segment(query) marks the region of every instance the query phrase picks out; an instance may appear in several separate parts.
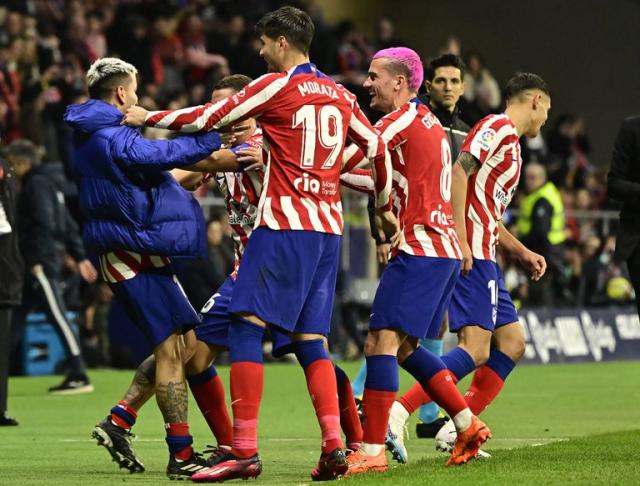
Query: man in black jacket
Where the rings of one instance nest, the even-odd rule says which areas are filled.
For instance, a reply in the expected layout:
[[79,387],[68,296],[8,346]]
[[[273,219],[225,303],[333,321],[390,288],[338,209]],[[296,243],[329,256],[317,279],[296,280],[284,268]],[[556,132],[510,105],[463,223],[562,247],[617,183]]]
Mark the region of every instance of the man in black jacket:
[[465,64],[459,57],[453,54],[444,54],[432,60],[428,65],[425,72],[425,84],[427,91],[427,95],[423,95],[421,99],[437,117],[442,125],[447,135],[451,148],[452,160],[456,159],[470,128],[460,117],[458,102],[464,92],[464,84]]
[[5,160],[0,159],[0,426],[18,425],[17,421],[7,415],[8,380],[12,310],[16,306],[20,304],[21,299],[23,272],[23,263],[18,246],[16,215],[16,187],[13,172]]
[[7,158],[13,169],[21,187],[18,199],[18,229],[20,248],[26,267],[22,303],[14,315],[14,344],[22,333],[27,314],[38,301],[42,300],[44,309],[51,323],[59,335],[69,359],[69,371],[62,384],[48,389],[52,394],[73,394],[89,392],[94,390],[87,375],[79,344],[67,318],[60,282],[66,253],[70,254],[77,263],[78,271],[86,282],[94,282],[97,277],[96,270],[86,258],[78,227],[66,207],[63,193],[64,177],[52,164],[41,165],[36,148],[30,141],[20,140],[13,143],[6,148]]
[[640,314],[640,114],[624,120],[618,133],[614,147],[611,167],[608,176],[608,190],[610,197],[624,203],[620,216],[620,223],[615,251],[615,261],[626,261],[633,286],[635,290],[637,307]]

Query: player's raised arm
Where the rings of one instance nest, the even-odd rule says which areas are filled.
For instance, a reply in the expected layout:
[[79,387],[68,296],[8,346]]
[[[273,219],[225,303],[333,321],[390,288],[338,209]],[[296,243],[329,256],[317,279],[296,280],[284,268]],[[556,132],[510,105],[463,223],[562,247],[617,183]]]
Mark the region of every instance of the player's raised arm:
[[152,127],[191,133],[214,130],[232,123],[251,117],[258,117],[268,106],[272,98],[286,85],[289,78],[289,73],[266,74],[255,80],[244,89],[235,95],[215,103],[207,103],[203,105],[170,111],[148,111],[138,106],[133,106],[127,110],[123,123],[132,126],[146,125]]
[[451,194],[451,200],[453,212],[453,217],[457,234],[460,242],[463,256],[462,269],[463,273],[468,273],[472,267],[472,253],[467,239],[466,222],[466,202],[468,182],[468,177],[478,170],[479,166],[478,160],[469,152],[462,152],[453,166],[452,171]]

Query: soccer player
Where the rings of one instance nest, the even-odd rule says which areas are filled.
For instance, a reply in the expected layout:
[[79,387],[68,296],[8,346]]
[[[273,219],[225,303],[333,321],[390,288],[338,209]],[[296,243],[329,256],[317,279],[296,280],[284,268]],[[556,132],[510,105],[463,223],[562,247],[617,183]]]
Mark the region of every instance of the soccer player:
[[137,68],[119,59],[103,58],[92,64],[87,73],[90,100],[82,104],[68,106],[64,119],[74,130],[74,148],[81,203],[88,219],[84,228],[84,239],[89,251],[99,256],[101,274],[136,323],[146,334],[154,345],[156,399],[164,419],[170,455],[167,471],[169,477],[184,477],[205,466],[206,462],[193,451],[187,416],[187,392],[184,376],[183,360],[186,352],[182,334],[195,325],[199,320],[176,279],[171,266],[171,256],[196,256],[205,250],[203,215],[197,202],[180,187],[167,171],[175,166],[197,171],[210,171],[210,162],[202,159],[220,146],[220,136],[216,133],[166,140],[145,140],[136,129],[121,125],[123,113],[137,101]]
[[[546,84],[539,76],[529,73],[518,73],[508,81],[505,91],[507,106],[504,114],[486,116],[474,126],[464,142],[461,153],[453,167],[452,201],[456,226],[463,252],[463,274],[456,284],[449,310],[451,332],[458,333],[458,346],[442,357],[456,382],[476,369],[465,398],[472,412],[478,416],[497,396],[525,349],[524,333],[495,257],[498,243],[503,250],[512,253],[531,274],[532,279],[537,280],[544,275],[546,268],[545,258],[529,250],[506,229],[501,219],[517,187],[522,163],[519,142],[520,136],[535,137],[546,120],[551,104],[549,90]],[[436,447],[445,452],[450,451],[456,435],[451,424],[447,423],[436,435]],[[402,402],[408,410],[430,401],[428,394],[423,392],[412,395],[413,404]]]
[[[425,83],[428,95],[420,98],[439,120],[448,138],[453,158],[457,158],[469,128],[459,117],[458,102],[464,91],[464,82],[465,64],[459,57],[453,54],[445,54],[432,60],[428,65],[425,71],[426,78]],[[416,383],[409,391],[393,404],[390,415],[388,435],[386,443],[388,448],[399,463],[405,463],[408,457],[404,442],[404,429],[407,412],[404,406],[415,403],[411,395],[423,396],[424,392],[420,383]],[[431,402],[419,408],[420,423],[416,424],[416,436],[421,437],[434,437],[446,421],[444,417],[439,417],[440,413],[436,403]],[[443,354],[443,336],[447,329],[448,317],[446,313],[439,330],[435,330],[433,335],[421,339],[420,345],[440,356]],[[353,383],[355,396],[362,397],[366,375],[366,365],[363,366]],[[381,243],[382,248],[380,254],[388,259],[389,243]],[[411,414],[414,409],[407,411]]]
[[309,61],[308,54],[314,28],[309,15],[292,7],[284,7],[265,15],[257,24],[263,44],[261,54],[273,73],[259,78],[238,94],[219,103],[169,112],[149,113],[138,107],[129,110],[126,122],[187,131],[200,131],[214,129],[254,116],[261,124],[268,153],[264,186],[258,208],[257,223],[244,255],[229,308],[235,315],[229,334],[231,357],[231,389],[234,426],[233,448],[227,460],[212,468],[202,480],[217,481],[257,475],[255,465],[260,461],[257,451],[257,420],[263,385],[262,338],[267,324],[292,333],[297,358],[303,367],[322,434],[322,451],[318,466],[313,472],[314,479],[332,479],[346,472],[347,465],[339,429],[339,413],[335,373],[322,339],[329,331],[343,221],[338,188],[341,158],[347,135],[374,161],[379,217],[387,232],[396,235],[397,223],[389,208],[390,177],[385,145],[362,113],[353,95],[321,73]]
[[376,125],[392,156],[393,170],[392,201],[401,225],[402,238],[383,273],[373,304],[365,350],[367,373],[363,398],[364,422],[364,436],[362,448],[348,457],[350,475],[370,471],[385,471],[388,467],[384,445],[390,409],[398,388],[398,363],[432,393],[451,416],[460,435],[449,463],[458,464],[474,457],[479,445],[490,437],[490,430],[471,413],[462,397],[449,377],[446,367],[439,357],[419,345],[420,338],[439,328],[460,269],[461,251],[452,221],[451,192],[451,156],[449,143],[439,121],[427,107],[417,99],[417,91],[422,82],[423,63],[415,52],[407,48],[390,48],[378,52],[374,55],[364,87],[370,91],[372,108],[388,113]]
[[[232,447],[232,426],[226,406],[224,388],[213,363],[218,354],[227,348],[227,335],[230,319],[226,311],[236,274],[235,269],[221,287],[205,305],[201,312],[202,321],[196,328],[197,341],[192,356],[185,365],[186,379],[201,411],[218,443],[207,463],[209,466]],[[262,188],[262,171],[237,171],[239,164],[246,164],[257,159],[250,154],[256,149],[262,151],[262,134],[254,119],[248,119],[239,126],[241,133],[234,129],[235,139],[233,146],[215,151],[208,157],[214,177],[224,196],[233,233],[236,271],[255,219],[258,199]],[[110,414],[94,428],[93,435],[100,445],[104,446],[119,465],[133,472],[144,472],[144,466],[133,450],[129,432],[135,423],[139,410],[155,393],[155,358],[152,354],[138,368],[131,384],[121,400],[112,409]],[[251,82],[250,78],[240,75],[233,75],[222,79],[215,87],[212,93],[212,101],[216,102],[238,92]],[[174,168],[171,173],[181,184],[198,185],[203,174]]]

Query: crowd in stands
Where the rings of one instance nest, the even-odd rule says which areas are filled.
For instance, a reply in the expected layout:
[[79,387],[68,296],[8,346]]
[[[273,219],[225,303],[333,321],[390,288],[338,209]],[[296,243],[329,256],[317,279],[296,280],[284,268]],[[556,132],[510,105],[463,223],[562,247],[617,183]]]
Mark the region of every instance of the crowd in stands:
[[[234,72],[255,78],[265,73],[265,65],[259,54],[261,44],[251,28],[258,18],[281,5],[297,3],[311,14],[317,28],[310,55],[320,70],[331,75],[357,95],[363,108],[368,108],[368,93],[362,87],[372,54],[382,48],[407,44],[398,35],[392,18],[380,18],[370,39],[350,19],[333,26],[323,20],[322,11],[311,1],[246,0],[242,2],[185,0],[165,1],[135,0],[11,0],[0,2],[0,102],[0,132],[3,147],[17,140],[28,139],[41,148],[42,162],[61,164],[66,181],[64,193],[70,213],[83,225],[73,180],[71,132],[61,119],[67,105],[87,99],[85,74],[92,61],[105,56],[117,56],[135,65],[140,72],[139,104],[149,109],[174,109],[206,102],[217,79]],[[593,210],[615,209],[606,194],[606,161],[592,161],[587,127],[576,106],[576,113],[553,115],[542,136],[522,144],[525,164],[538,163],[544,166],[548,178],[561,192],[565,215],[566,236],[557,270],[552,274],[556,306],[603,305],[631,301],[631,289],[624,269],[610,262],[615,242],[615,220],[609,221],[593,217]],[[87,343],[93,351],[86,357],[90,364],[106,362],[109,353],[106,335],[110,296],[106,285],[82,283],[73,259],[65,265],[65,292],[69,307],[80,312]],[[499,53],[490,53],[493,59],[467,49],[452,36],[439,51],[461,55],[466,61],[466,91],[460,105],[462,119],[471,125],[488,113],[501,111],[502,105],[500,85],[489,70]],[[192,277],[185,285],[196,307],[203,304],[233,267],[233,252],[227,224],[221,212],[212,211],[208,228],[209,258],[190,265]],[[527,306],[531,282],[514,262],[505,261],[504,272],[507,284],[522,305]],[[515,225],[519,200],[515,198],[508,223]]]

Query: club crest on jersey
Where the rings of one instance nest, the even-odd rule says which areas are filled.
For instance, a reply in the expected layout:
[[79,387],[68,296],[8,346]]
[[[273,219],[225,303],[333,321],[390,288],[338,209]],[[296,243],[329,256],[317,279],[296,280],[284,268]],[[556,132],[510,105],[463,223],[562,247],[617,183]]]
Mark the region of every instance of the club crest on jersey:
[[314,81],[307,81],[297,86],[302,97],[311,94],[316,94],[323,95],[329,97],[333,99],[339,99],[335,89],[333,87],[318,83]]
[[483,150],[489,150],[496,136],[496,132],[493,129],[489,128],[479,134],[478,139],[477,139],[480,145]]
[[309,177],[309,173],[303,173],[304,176],[296,178],[293,182],[295,189],[301,191],[306,192],[310,192],[315,194],[319,193],[320,189],[320,182],[316,179]]

